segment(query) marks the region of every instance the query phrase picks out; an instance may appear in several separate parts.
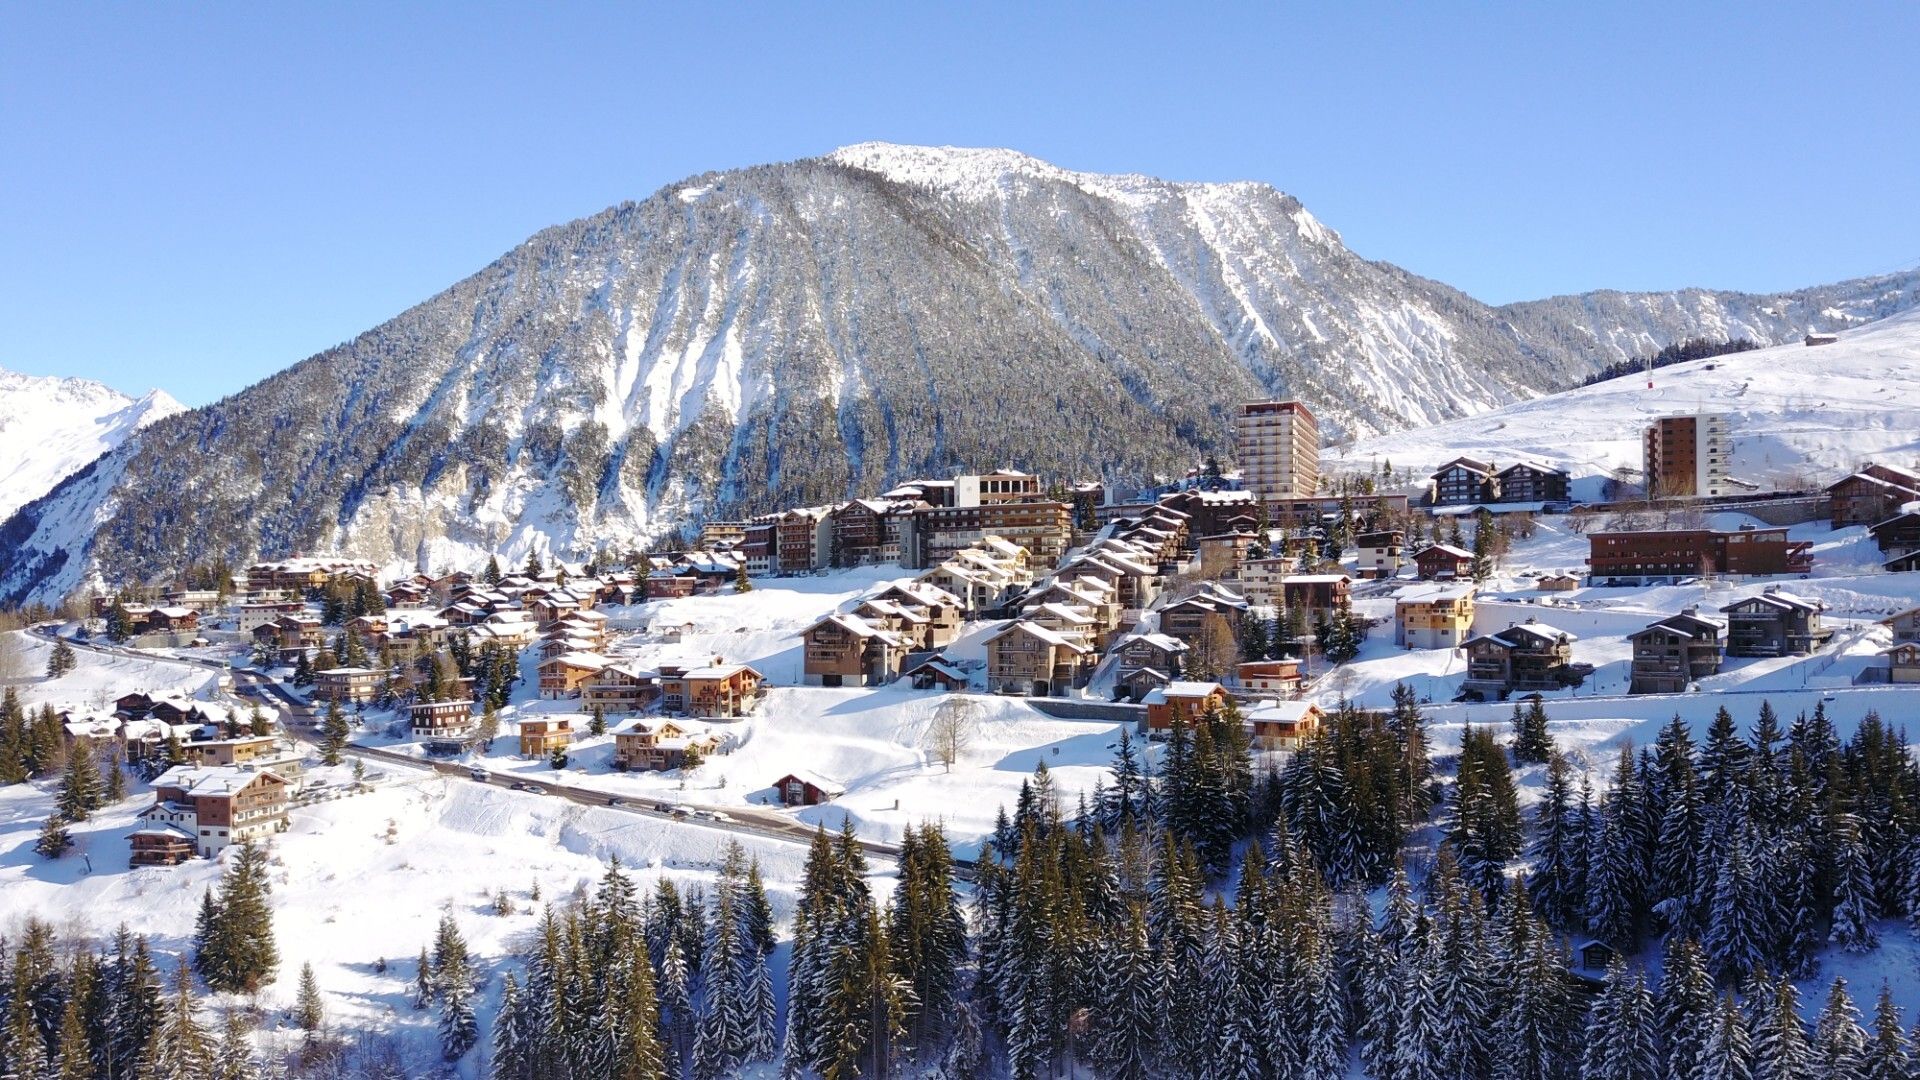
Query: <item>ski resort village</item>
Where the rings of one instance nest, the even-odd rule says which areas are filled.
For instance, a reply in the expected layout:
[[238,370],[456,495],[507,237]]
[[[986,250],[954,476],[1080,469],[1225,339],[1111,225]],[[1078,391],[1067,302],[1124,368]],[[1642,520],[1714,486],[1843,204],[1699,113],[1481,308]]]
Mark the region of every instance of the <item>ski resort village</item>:
[[[1746,1076],[1632,1071],[1586,1060],[1645,1025],[1704,1062],[1798,1037],[1809,1059],[1865,1061],[1920,1005],[1920,784],[1906,729],[1920,696],[1920,410],[1890,395],[1878,424],[1813,401],[1920,368],[1920,323],[1907,316],[1840,335],[1646,368],[1462,422],[1357,442],[1329,443],[1302,401],[1247,402],[1234,412],[1232,448],[1159,485],[1128,488],[998,466],[686,530],[679,543],[579,553],[528,545],[413,567],[320,551],[179,566],[168,581],[94,583],[6,633],[0,808],[11,843],[0,874],[14,1000],[55,987],[23,1024],[81,1024],[96,992],[117,1025],[101,1076],[239,1075],[144,1070],[169,1054],[273,1062],[303,1075],[422,1076],[774,1075],[780,1061],[825,1075],[1180,1074],[1180,1059],[1239,1062],[1216,1076]],[[6,1035],[15,1076],[30,1064],[40,1036],[28,1025]],[[1438,1072],[1397,1071],[1410,1053],[1454,1063]]]

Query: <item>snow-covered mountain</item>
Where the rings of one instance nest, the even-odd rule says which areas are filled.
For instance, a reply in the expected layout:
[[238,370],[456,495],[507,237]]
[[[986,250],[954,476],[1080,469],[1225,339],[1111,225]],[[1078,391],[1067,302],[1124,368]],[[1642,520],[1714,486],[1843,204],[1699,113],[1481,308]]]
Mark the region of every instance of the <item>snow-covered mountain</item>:
[[183,411],[184,407],[161,390],[153,390],[136,400],[103,384],[85,379],[27,375],[0,369],[0,518],[11,515],[22,506],[48,493],[54,486],[95,459],[125,442],[134,432],[162,418]]
[[1432,427],[1369,438],[1326,451],[1322,467],[1364,469],[1390,462],[1396,471],[1424,470],[1464,454],[1503,465],[1526,459],[1547,461],[1572,472],[1577,496],[1594,497],[1600,480],[1622,465],[1637,470],[1642,466],[1641,432],[1653,416],[1713,411],[1727,416],[1733,444],[1731,474],[1767,489],[1818,486],[1872,458],[1910,468],[1920,467],[1920,309],[1842,333],[1836,343],[1809,347],[1799,342],[1672,365],[1641,376],[1614,379]]
[[1576,383],[1602,363],[1728,326],[1767,342],[1920,302],[1920,273],[1845,283],[1812,300],[1719,293],[1573,298],[1495,309],[1444,285],[1353,253],[1295,199],[1261,183],[1192,183],[1070,172],[1010,151],[862,144],[816,159],[704,175],[536,236],[481,271],[369,332],[208,407],[169,420],[0,528],[0,596],[60,596],[97,568],[115,582],[169,573],[181,558],[337,547],[387,563],[447,565],[534,547],[578,554],[661,536],[693,520],[868,494],[910,475],[1007,464],[1064,479],[1099,475],[1122,483],[1171,472],[1230,444],[1228,418],[1236,402],[1274,394],[1304,397],[1336,438],[1395,431],[1487,411]]

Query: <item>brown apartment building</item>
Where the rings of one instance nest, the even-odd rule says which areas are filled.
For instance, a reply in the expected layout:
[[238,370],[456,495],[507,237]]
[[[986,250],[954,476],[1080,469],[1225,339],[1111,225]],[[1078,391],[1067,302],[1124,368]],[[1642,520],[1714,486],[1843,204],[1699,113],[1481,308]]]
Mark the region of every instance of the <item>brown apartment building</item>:
[[1647,578],[1711,574],[1736,575],[1806,574],[1812,567],[1811,545],[1807,542],[1789,540],[1787,527],[1775,528],[1743,528],[1737,531],[1681,530],[1596,533],[1590,535],[1589,567],[1592,578],[1642,580]]
[[999,536],[1025,549],[1036,564],[1052,568],[1071,544],[1072,524],[1070,504],[1041,498],[1026,499],[946,507],[926,507],[915,511],[915,532],[919,542],[919,557],[915,567],[936,566],[963,550],[974,546],[989,536]]
[[1309,497],[1317,494],[1319,475],[1319,444],[1317,423],[1311,411],[1299,400],[1245,403],[1240,407],[1235,424],[1236,454],[1245,487],[1262,500]]
[[1714,414],[1659,417],[1644,430],[1644,472],[1648,497],[1687,497],[1718,496],[1726,493],[1731,447],[1726,416]]

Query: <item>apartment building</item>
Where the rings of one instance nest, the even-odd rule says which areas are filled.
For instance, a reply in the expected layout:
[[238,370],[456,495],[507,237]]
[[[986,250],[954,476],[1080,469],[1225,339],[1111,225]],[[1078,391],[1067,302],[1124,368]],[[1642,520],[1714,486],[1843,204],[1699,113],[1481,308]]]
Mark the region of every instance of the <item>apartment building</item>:
[[1724,415],[1704,414],[1664,416],[1656,419],[1644,431],[1644,473],[1648,497],[1700,497],[1726,495],[1731,449],[1728,421]]
[[1246,488],[1262,500],[1310,497],[1317,493],[1319,476],[1319,442],[1317,424],[1311,411],[1299,400],[1245,403],[1240,407],[1235,424],[1236,456]]

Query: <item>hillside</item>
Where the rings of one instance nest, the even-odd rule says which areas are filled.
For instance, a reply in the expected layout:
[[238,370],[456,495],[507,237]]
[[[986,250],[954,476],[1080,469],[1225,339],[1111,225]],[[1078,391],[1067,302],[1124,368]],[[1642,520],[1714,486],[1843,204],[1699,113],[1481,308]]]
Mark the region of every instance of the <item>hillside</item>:
[[46,494],[61,481],[109,450],[115,449],[141,428],[183,410],[183,406],[158,389],[136,400],[103,384],[85,379],[26,375],[0,369],[0,519],[10,515],[22,506]]
[[1427,469],[1463,453],[1505,465],[1527,457],[1551,462],[1572,472],[1578,497],[1592,497],[1599,479],[1620,466],[1641,468],[1641,431],[1652,416],[1705,411],[1727,414],[1734,443],[1732,475],[1768,488],[1819,485],[1875,456],[1910,468],[1920,461],[1920,312],[1908,312],[1844,333],[1835,344],[1812,347],[1797,343],[1679,364],[1654,371],[1650,390],[1644,377],[1621,378],[1529,401],[1430,428],[1369,438],[1327,451],[1326,463],[1335,469],[1367,468],[1389,460],[1396,469]]
[[536,236],[478,273],[365,334],[207,407],[172,419],[0,527],[0,599],[59,598],[97,573],[113,583],[167,576],[185,560],[337,548],[393,566],[432,566],[536,549],[577,555],[663,536],[690,522],[871,493],[911,475],[1008,464],[1052,477],[1138,481],[1173,472],[1226,445],[1232,406],[1268,394],[1304,397],[1335,436],[1396,431],[1476,414],[1576,383],[1599,365],[1679,337],[1737,332],[1771,342],[1917,302],[1920,273],[1851,282],[1798,295],[1607,294],[1495,309],[1444,285],[1357,255],[1295,199],[1260,183],[1207,184],[1069,172],[1010,151],[861,144],[815,159],[703,175]]

